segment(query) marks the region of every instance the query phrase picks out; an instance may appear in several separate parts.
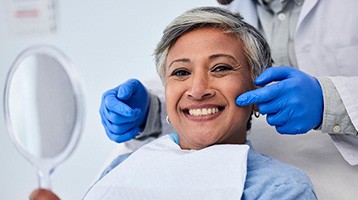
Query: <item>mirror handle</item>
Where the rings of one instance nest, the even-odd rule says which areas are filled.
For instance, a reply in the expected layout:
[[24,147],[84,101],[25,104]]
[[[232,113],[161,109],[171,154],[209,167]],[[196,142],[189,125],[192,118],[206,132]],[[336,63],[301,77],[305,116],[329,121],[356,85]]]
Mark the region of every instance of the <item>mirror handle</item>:
[[51,182],[53,170],[49,170],[37,169],[38,183],[40,188],[47,189],[51,190],[52,186]]

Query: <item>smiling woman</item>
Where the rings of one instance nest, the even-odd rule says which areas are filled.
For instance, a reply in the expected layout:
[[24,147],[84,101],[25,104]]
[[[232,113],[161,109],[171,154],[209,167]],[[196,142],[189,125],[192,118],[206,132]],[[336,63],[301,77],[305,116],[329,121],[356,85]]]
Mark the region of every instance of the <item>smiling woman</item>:
[[268,45],[261,35],[253,28],[241,20],[239,16],[235,16],[217,9],[203,8],[188,12],[171,22],[164,32],[162,39],[158,45],[155,53],[156,55],[157,70],[165,86],[167,109],[168,115],[173,126],[179,135],[180,146],[185,149],[200,149],[213,144],[244,144],[246,140],[246,133],[250,126],[251,113],[254,106],[237,107],[234,100],[239,95],[254,88],[253,80],[267,67],[272,65],[271,56]]
[[174,129],[178,131],[180,146],[184,149],[200,149],[215,144],[245,144],[246,140],[246,123],[250,118],[252,111],[252,106],[242,107],[236,106],[234,99],[239,95],[254,88],[249,69],[242,46],[242,42],[232,33],[223,34],[223,30],[208,28],[200,28],[187,33],[180,37],[170,50],[165,63],[166,67],[164,81],[166,94],[167,112]]
[[238,107],[235,103],[235,98],[240,94],[255,88],[253,81],[264,69],[272,65],[270,50],[265,40],[254,28],[242,21],[241,17],[220,9],[204,7],[190,10],[175,19],[165,30],[162,38],[155,51],[157,69],[165,88],[166,105],[171,124],[177,133],[164,136],[142,147],[135,152],[119,156],[107,169],[100,180],[92,187],[86,195],[86,199],[237,199],[241,198],[246,199],[316,199],[312,184],[307,176],[300,170],[255,152],[246,138],[254,106]]

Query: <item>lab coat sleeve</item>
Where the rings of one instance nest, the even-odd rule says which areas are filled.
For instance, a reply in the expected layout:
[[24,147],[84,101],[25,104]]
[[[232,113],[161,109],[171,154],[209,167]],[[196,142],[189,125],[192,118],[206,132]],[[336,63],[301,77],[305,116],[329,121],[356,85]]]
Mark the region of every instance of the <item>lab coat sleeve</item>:
[[151,100],[146,123],[143,130],[133,139],[125,143],[125,146],[128,150],[133,151],[137,150],[139,148],[143,145],[155,139],[161,135],[162,133],[162,129],[161,114],[160,116],[161,111],[161,107],[159,98],[155,95],[151,93],[150,92],[150,96]]
[[[149,142],[148,137],[151,137],[151,139],[154,139],[158,137],[162,134],[163,127],[162,126],[163,117],[165,117],[161,115],[166,115],[165,110],[163,114],[163,108],[165,109],[165,105],[162,105],[161,103],[164,99],[164,88],[162,82],[158,79],[153,77],[153,78],[148,79],[142,81],[145,86],[148,90],[149,91],[151,100],[149,109],[146,123],[143,130],[139,133],[136,139],[142,141],[147,140],[147,142]],[[132,149],[135,150],[137,149]]]
[[325,133],[342,134],[346,134],[357,135],[357,130],[353,123],[339,94],[332,81],[327,77],[319,77],[318,79],[323,91],[324,105],[322,124],[320,128],[321,132]]
[[357,83],[357,77],[319,77],[319,81],[322,87],[324,100],[324,108],[323,119],[321,127],[321,131],[325,133],[329,133],[336,147],[347,162],[351,165],[358,165],[358,135],[357,137],[358,103],[353,100],[358,98],[357,94],[353,86]]
[[162,126],[160,114],[161,112],[161,104],[159,99],[156,95],[152,94],[150,94],[151,101],[147,119],[144,129],[140,132],[136,138],[137,139],[142,140],[148,137],[157,137],[161,134]]
[[162,82],[158,79],[149,79],[142,82],[150,92],[151,101],[146,123],[143,130],[138,134],[136,138],[125,143],[126,147],[127,148],[132,151],[136,150],[143,145],[165,134],[171,133],[175,132],[171,125],[166,122],[166,117],[167,115],[164,94],[164,88]]

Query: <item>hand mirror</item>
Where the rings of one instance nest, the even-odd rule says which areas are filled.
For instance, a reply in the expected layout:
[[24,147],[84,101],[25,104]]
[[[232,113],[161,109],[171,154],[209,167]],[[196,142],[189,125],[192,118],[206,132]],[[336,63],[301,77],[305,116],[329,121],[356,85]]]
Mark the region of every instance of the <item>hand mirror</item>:
[[51,175],[56,167],[67,158],[71,154],[78,143],[80,136],[83,123],[84,111],[83,93],[79,78],[75,70],[74,66],[68,58],[55,47],[43,46],[33,46],[23,51],[15,60],[8,73],[4,93],[4,100],[5,122],[12,141],[19,152],[28,160],[33,164],[37,171],[40,188],[51,189]]

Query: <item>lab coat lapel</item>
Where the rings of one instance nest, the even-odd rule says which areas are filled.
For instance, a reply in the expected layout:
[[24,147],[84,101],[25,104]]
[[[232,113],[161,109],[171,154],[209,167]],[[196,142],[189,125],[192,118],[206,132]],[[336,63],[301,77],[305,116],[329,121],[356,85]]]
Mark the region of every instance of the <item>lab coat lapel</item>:
[[248,23],[256,28],[258,28],[258,17],[256,8],[255,1],[249,0],[237,0],[237,7],[240,13],[244,18],[244,21]]
[[302,6],[300,14],[296,27],[296,33],[297,33],[300,27],[302,22],[309,13],[317,3],[320,0],[305,0]]
[[256,9],[256,4],[254,0],[236,0],[227,5],[220,5],[220,7],[228,10],[233,13],[238,13],[245,19],[243,20],[256,28],[258,28],[258,17]]

